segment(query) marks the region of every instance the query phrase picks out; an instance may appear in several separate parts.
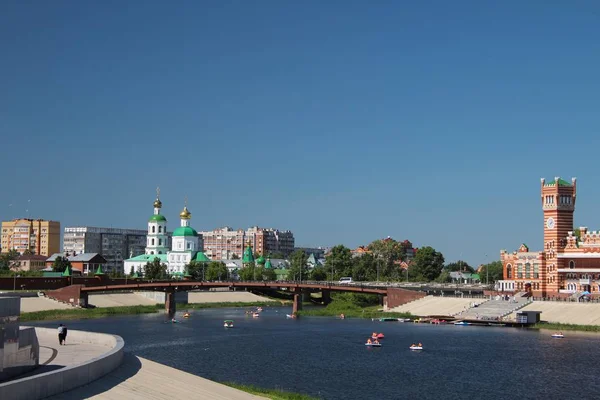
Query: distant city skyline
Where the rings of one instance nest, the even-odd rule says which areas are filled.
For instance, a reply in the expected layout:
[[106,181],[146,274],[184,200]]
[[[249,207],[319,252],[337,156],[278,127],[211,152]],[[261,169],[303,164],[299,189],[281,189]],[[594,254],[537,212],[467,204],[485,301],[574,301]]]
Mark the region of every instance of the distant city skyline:
[[375,3],[363,1],[248,2],[182,1],[176,5],[152,0],[139,3],[55,1],[37,4],[7,0],[0,14],[0,46],[4,50],[0,71],[0,130],[2,134],[0,219],[41,218],[60,221],[61,226],[97,226],[144,230],[158,185],[170,228],[174,228],[186,196],[195,230],[260,226],[292,230],[297,246],[332,246],[340,243],[353,248],[387,236],[410,240],[416,247],[431,246],[444,254],[447,263],[461,259],[473,266],[499,259],[501,249],[516,250],[524,240],[533,249],[542,249],[539,179],[578,177],[580,193],[574,225],[586,224],[591,230],[600,229],[600,217],[594,200],[600,197],[600,178],[595,176],[599,135],[600,6],[595,2],[481,2],[473,0]]

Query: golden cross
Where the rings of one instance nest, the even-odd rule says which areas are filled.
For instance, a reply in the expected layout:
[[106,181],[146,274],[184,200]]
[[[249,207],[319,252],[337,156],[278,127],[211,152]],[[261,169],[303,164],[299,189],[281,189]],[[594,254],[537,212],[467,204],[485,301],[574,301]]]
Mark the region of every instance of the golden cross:
[[158,186],[156,189],[157,197],[159,197],[160,193],[160,189]]
[[184,206],[187,207],[187,196],[185,196],[184,201]]

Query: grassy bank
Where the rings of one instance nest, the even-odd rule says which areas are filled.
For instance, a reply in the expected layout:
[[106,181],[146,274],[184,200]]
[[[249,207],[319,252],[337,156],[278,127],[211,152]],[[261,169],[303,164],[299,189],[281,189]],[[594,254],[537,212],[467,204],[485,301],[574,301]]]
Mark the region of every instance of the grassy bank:
[[380,311],[382,306],[376,305],[378,300],[377,296],[345,293],[332,296],[332,302],[325,307],[313,307],[297,312],[301,316],[338,316],[343,313],[346,317],[355,318],[373,318],[388,317],[409,318],[414,317],[409,313],[402,313],[386,312]]
[[88,319],[122,315],[129,315],[155,313],[164,308],[161,303],[156,305],[124,306],[120,307],[90,308],[79,308],[67,309],[49,310],[25,313],[21,313],[20,317],[21,321],[58,320]]
[[264,397],[275,400],[317,400],[317,398],[311,396],[295,393],[283,391],[275,389],[267,389],[261,388],[251,385],[244,385],[228,382],[223,382],[223,384],[248,393],[255,395]]
[[533,325],[532,329],[545,329],[557,331],[575,331],[596,332],[600,332],[600,326],[596,325],[581,325],[573,324],[551,323],[544,322]]

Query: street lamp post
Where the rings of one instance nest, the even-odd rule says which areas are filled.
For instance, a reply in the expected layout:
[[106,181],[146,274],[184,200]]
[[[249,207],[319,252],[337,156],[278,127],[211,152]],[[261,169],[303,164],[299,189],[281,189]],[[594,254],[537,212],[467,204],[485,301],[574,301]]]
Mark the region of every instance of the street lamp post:
[[486,285],[489,285],[489,266],[487,264],[487,254],[486,254],[484,259],[485,265],[484,263],[486,270]]

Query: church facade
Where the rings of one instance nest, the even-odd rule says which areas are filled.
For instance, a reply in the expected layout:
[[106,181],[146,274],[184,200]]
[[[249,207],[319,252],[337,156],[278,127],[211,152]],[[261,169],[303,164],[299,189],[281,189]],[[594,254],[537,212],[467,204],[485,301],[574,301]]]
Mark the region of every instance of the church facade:
[[503,266],[503,280],[497,283],[497,289],[503,291],[528,292],[535,296],[548,297],[579,297],[589,295],[600,295],[600,231],[590,231],[585,226],[574,230],[574,215],[577,191],[577,182],[575,177],[569,182],[557,177],[553,181],[547,182],[542,178],[540,191],[543,216],[543,249],[539,251],[532,251],[523,243],[517,251],[511,252],[502,249],[500,256]]
[[210,260],[204,255],[203,250],[202,239],[198,232],[190,226],[190,222],[192,214],[188,209],[186,204],[180,214],[180,226],[172,232],[171,249],[168,248],[169,240],[167,230],[167,220],[165,216],[161,214],[162,203],[159,198],[159,192],[157,189],[157,197],[153,204],[154,208],[154,212],[148,221],[148,227],[147,242],[144,254],[132,257],[124,261],[125,274],[132,270],[138,274],[142,274],[145,266],[148,262],[152,262],[157,258],[167,266],[167,271],[170,275],[181,276],[185,275],[185,266],[192,261],[210,262]]

